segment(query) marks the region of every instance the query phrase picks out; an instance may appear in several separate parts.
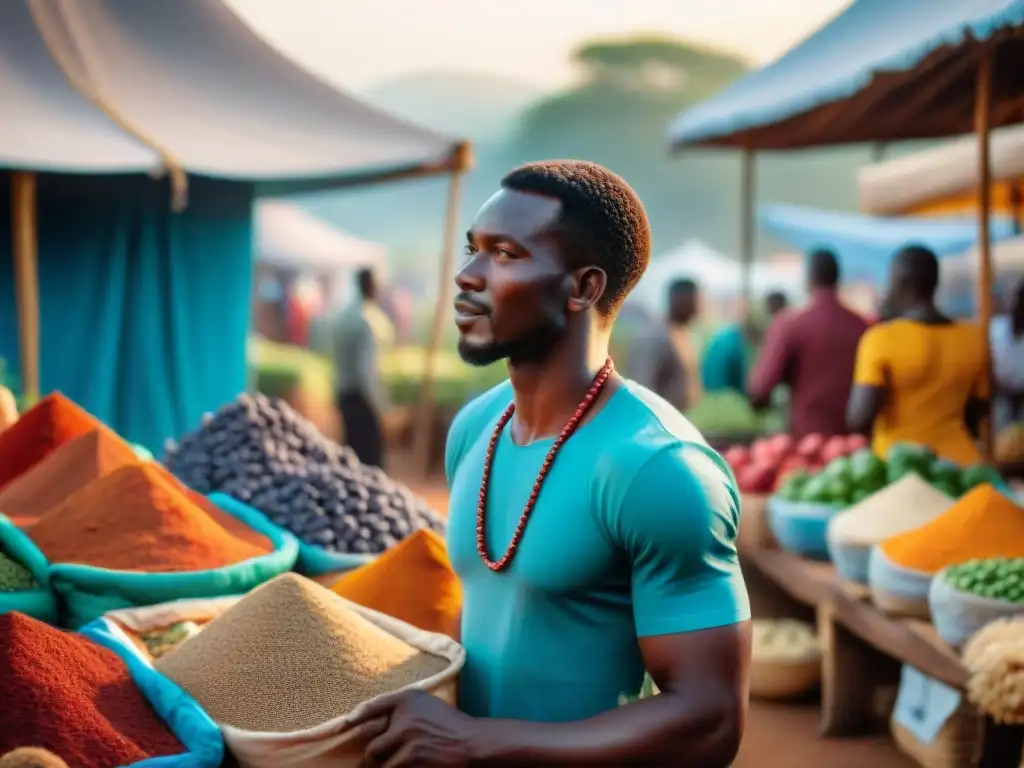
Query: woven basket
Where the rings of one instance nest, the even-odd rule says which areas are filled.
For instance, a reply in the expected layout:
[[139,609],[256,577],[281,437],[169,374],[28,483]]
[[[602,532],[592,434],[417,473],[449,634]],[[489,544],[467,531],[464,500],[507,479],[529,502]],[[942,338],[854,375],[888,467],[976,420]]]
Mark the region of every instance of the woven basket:
[[778,700],[790,698],[805,694],[820,684],[822,671],[820,654],[815,653],[803,659],[792,661],[784,661],[754,658],[751,665],[750,686],[750,697],[766,700]]
[[984,721],[972,705],[964,701],[930,744],[923,743],[908,730],[891,718],[890,725],[892,736],[899,750],[910,757],[923,768],[975,768],[981,755],[984,735]]

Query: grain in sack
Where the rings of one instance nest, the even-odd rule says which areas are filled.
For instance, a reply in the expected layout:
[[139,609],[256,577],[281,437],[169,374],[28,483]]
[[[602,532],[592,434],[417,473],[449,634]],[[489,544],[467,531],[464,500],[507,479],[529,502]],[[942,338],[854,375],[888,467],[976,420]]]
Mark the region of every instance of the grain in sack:
[[465,661],[465,651],[450,638],[422,630],[348,601],[308,579],[291,573],[278,577],[250,593],[173,652],[155,661],[156,668],[191,694],[223,729],[225,742],[241,768],[276,768],[284,764],[296,768],[359,768],[366,744],[361,732],[350,725],[352,711],[362,703],[393,691],[421,689],[454,704],[457,676]]

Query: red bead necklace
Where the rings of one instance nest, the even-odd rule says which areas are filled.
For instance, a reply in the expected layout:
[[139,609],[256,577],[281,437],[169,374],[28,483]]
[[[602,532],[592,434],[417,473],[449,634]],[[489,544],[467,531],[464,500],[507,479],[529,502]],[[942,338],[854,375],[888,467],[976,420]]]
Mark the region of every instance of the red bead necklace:
[[548,451],[531,491],[508,548],[503,556],[496,561],[490,559],[487,550],[485,529],[486,507],[490,476],[497,445],[504,428],[514,414],[515,408],[514,402],[509,405],[495,426],[485,458],[477,510],[477,547],[479,555],[488,568],[497,573],[508,566],[517,551],[530,516],[536,503],[540,490],[561,447],[577,429],[608,381],[613,369],[613,361],[609,356],[594,379],[585,396]]

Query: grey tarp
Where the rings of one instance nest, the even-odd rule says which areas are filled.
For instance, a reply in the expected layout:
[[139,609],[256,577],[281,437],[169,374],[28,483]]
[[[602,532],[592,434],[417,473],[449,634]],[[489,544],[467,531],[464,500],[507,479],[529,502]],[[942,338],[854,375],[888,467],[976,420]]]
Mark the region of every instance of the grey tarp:
[[277,189],[324,186],[353,174],[427,166],[443,168],[456,145],[454,141],[390,115],[328,86],[272,48],[219,0],[7,0],[0,7],[0,167],[60,172],[135,172],[159,169],[160,159],[72,88],[50,54],[58,56],[147,138],[165,148],[189,172],[219,178],[275,183]]

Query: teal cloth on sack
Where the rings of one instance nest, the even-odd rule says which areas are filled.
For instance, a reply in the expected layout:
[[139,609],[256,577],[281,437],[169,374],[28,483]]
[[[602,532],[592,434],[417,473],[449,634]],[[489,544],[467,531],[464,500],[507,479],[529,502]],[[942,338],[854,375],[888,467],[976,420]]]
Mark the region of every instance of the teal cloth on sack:
[[[112,610],[151,605],[179,599],[215,597],[244,593],[294,567],[298,554],[298,543],[295,537],[270,523],[261,513],[223,494],[209,495],[210,501],[227,513],[269,538],[274,547],[273,552],[232,565],[209,570],[173,573],[150,573],[107,569],[77,564],[48,563],[49,582],[65,608],[64,625],[75,629]],[[43,558],[42,553],[32,545],[38,557]]]
[[58,619],[57,601],[49,582],[47,562],[33,542],[23,533],[5,516],[0,515],[0,549],[5,554],[29,570],[35,580],[40,585],[38,589],[14,592],[0,592],[0,614],[16,611],[26,614],[50,624],[56,624]]
[[134,682],[159,717],[185,747],[185,753],[149,758],[135,763],[125,768],[220,768],[225,756],[223,737],[218,726],[189,694],[168,678],[156,671],[138,651],[122,631],[106,619],[101,618],[91,622],[80,630],[82,635],[117,654],[125,663]]

